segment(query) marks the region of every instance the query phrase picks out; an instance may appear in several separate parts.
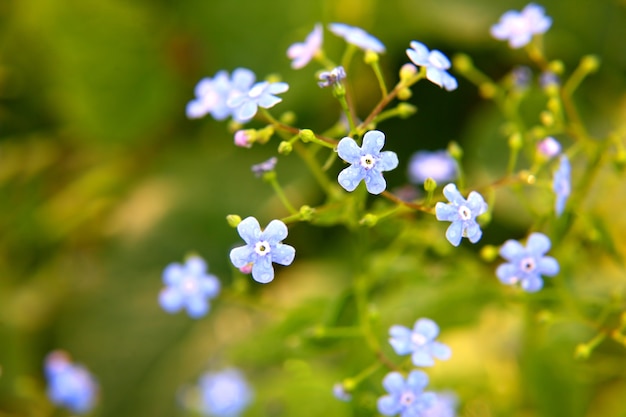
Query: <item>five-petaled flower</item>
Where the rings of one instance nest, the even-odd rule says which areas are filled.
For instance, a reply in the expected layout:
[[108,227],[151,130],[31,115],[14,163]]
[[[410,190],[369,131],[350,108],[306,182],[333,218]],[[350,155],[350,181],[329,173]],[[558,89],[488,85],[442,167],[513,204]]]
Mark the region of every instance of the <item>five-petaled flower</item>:
[[316,54],[320,52],[323,39],[323,29],[322,25],[318,23],[315,26],[314,30],[308,35],[303,43],[294,43],[288,48],[287,53],[288,58],[292,60],[291,65],[293,69],[299,69],[307,65]]
[[344,137],[339,143],[337,147],[338,155],[351,165],[340,172],[338,178],[339,184],[347,191],[354,191],[360,182],[364,180],[368,192],[372,194],[381,194],[386,188],[386,182],[382,174],[383,171],[388,171],[396,168],[399,162],[396,152],[388,151],[380,152],[385,143],[385,136],[382,131],[373,130],[365,133],[363,137],[363,143],[361,148],[351,137]]
[[342,80],[346,78],[346,73],[342,65],[334,68],[330,71],[324,71],[319,74],[318,77],[319,80],[318,85],[320,88],[323,88],[340,84]]
[[443,188],[443,195],[451,202],[447,204],[440,202],[436,203],[436,218],[439,220],[452,222],[446,232],[446,238],[452,245],[457,246],[460,244],[462,237],[468,238],[470,242],[475,243],[481,238],[482,234],[481,228],[476,221],[476,217],[487,211],[487,205],[483,198],[479,193],[472,191],[469,195],[467,200],[461,195],[454,183],[450,183]]
[[455,161],[446,150],[440,150],[436,151],[418,151],[411,156],[408,166],[408,174],[410,181],[416,184],[421,184],[425,182],[427,178],[431,178],[438,182],[446,182],[455,179],[457,174],[457,166]]
[[398,372],[392,372],[386,375],[383,381],[383,386],[389,394],[379,398],[377,403],[378,411],[385,416],[392,416],[400,414],[403,417],[419,417],[424,412],[434,405],[436,400],[436,395],[431,392],[423,392],[424,388],[429,384],[428,376],[423,372],[419,370],[412,370],[405,381],[404,377]]
[[252,276],[255,281],[262,283],[267,283],[273,280],[274,276],[274,269],[271,262],[286,266],[293,262],[295,255],[295,250],[292,246],[282,243],[282,240],[286,238],[288,234],[288,230],[285,224],[279,220],[272,220],[264,230],[262,231],[256,218],[252,217],[248,217],[240,222],[237,228],[239,234],[246,243],[246,245],[232,249],[230,253],[230,259],[234,266],[238,268],[242,268],[248,264],[252,264]]
[[233,109],[226,104],[230,96],[240,94],[249,90],[255,79],[255,75],[251,70],[244,68],[238,68],[233,71],[231,79],[229,77],[228,72],[223,70],[218,72],[213,78],[206,77],[199,81],[195,88],[195,94],[196,98],[188,103],[186,109],[186,113],[189,118],[200,118],[209,113],[217,120],[222,120],[232,115],[235,120],[241,122],[236,115],[233,114]]
[[63,351],[56,350],[48,354],[45,360],[44,369],[48,384],[47,395],[54,404],[65,407],[74,413],[83,414],[91,410],[94,405],[98,390],[98,385],[87,369],[80,365],[72,363],[68,354]]
[[545,16],[543,7],[530,3],[520,12],[511,10],[504,13],[500,18],[499,22],[491,27],[490,31],[492,36],[499,40],[508,40],[510,48],[517,49],[528,44],[534,35],[543,34],[550,28],[552,21],[550,17]]
[[234,369],[228,369],[220,372],[210,373],[204,374],[200,380],[200,389],[202,404],[202,410],[205,415],[216,417],[238,417],[249,404],[252,398],[252,392],[241,372]]
[[559,165],[553,176],[553,190],[556,196],[555,207],[555,211],[558,217],[563,213],[567,200],[571,192],[571,166],[568,157],[564,154],[562,154],[559,159]]
[[360,28],[341,23],[331,23],[329,26],[330,31],[336,35],[342,37],[348,43],[356,46],[365,51],[370,50],[377,53],[385,53],[385,47],[380,40],[366,32],[366,31]]
[[389,342],[398,355],[403,355],[412,354],[412,363],[416,366],[428,367],[434,365],[434,358],[445,360],[449,359],[451,355],[451,351],[448,346],[435,340],[439,333],[439,328],[435,322],[427,318],[421,318],[416,321],[412,330],[404,326],[398,325],[394,325],[389,329],[390,337]]
[[410,41],[410,48],[406,50],[407,55],[414,64],[426,68],[426,78],[435,84],[449,91],[455,90],[458,85],[457,80],[446,71],[452,66],[449,60],[442,52],[435,50],[430,51],[424,44],[416,41]]
[[548,237],[541,233],[533,233],[528,237],[526,247],[514,240],[509,240],[504,243],[500,249],[499,254],[509,262],[500,265],[496,271],[496,275],[502,283],[509,285],[519,284],[526,292],[535,292],[540,290],[543,286],[542,275],[553,276],[559,272],[559,263],[552,257],[544,256],[551,247],[551,243]]
[[163,280],[166,286],[159,294],[159,302],[162,308],[169,313],[174,313],[185,308],[190,317],[197,318],[204,316],[210,309],[209,300],[216,297],[219,293],[220,289],[220,282],[215,276],[207,273],[207,264],[203,259],[197,256],[192,256],[187,259],[184,265],[177,263],[171,263],[163,270]]
[[258,111],[258,107],[265,108],[270,108],[282,101],[282,99],[274,95],[286,92],[289,88],[288,84],[283,82],[273,82],[264,81],[254,84],[248,91],[238,91],[230,94],[226,104],[232,109],[233,118],[237,121],[244,123],[252,119]]

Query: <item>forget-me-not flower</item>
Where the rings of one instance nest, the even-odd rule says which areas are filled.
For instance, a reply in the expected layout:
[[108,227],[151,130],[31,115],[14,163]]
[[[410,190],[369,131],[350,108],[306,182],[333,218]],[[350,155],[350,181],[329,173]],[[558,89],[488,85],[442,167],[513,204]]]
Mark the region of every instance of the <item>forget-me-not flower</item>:
[[537,144],[537,152],[547,158],[551,158],[557,156],[561,151],[561,145],[557,140],[552,137],[546,137]]
[[548,237],[541,233],[532,233],[527,240],[526,247],[514,240],[509,240],[504,243],[499,251],[500,255],[509,262],[500,265],[496,271],[496,275],[503,284],[510,285],[520,284],[523,289],[528,292],[535,292],[540,290],[543,286],[542,275],[553,276],[559,272],[559,263],[552,257],[544,256],[551,247],[551,243]]
[[228,71],[221,70],[212,78],[206,77],[199,81],[195,88],[195,94],[196,98],[188,103],[186,109],[187,117],[194,119],[202,117],[209,113],[217,120],[223,120],[232,115],[238,121],[232,112],[232,108],[227,105],[227,101],[231,95],[248,91],[254,82],[255,76],[251,70],[244,68],[236,68],[229,79]]
[[407,55],[414,64],[426,68],[426,78],[435,84],[449,91],[455,90],[458,86],[457,80],[446,71],[452,66],[449,60],[442,52],[435,50],[430,51],[424,44],[416,41],[410,41],[411,48],[406,50]]
[[342,80],[346,78],[346,74],[345,69],[341,66],[337,66],[339,67],[334,68],[330,71],[324,71],[319,74],[318,77],[319,80],[318,85],[320,88],[324,88],[340,84]]
[[275,95],[285,92],[289,89],[288,84],[283,82],[273,82],[263,81],[255,84],[248,90],[244,92],[241,91],[231,94],[226,105],[232,109],[233,118],[238,121],[244,123],[252,119],[256,114],[259,107],[269,109],[283,100]]
[[220,290],[220,282],[215,276],[207,273],[207,264],[203,259],[197,256],[192,256],[187,259],[184,265],[177,263],[171,263],[163,270],[163,280],[166,286],[159,294],[159,302],[162,308],[169,313],[175,313],[182,309],[186,309],[190,317],[195,318],[199,318],[205,315],[210,309],[209,300],[216,297]]
[[235,267],[241,268],[248,264],[252,264],[252,276],[255,281],[262,283],[267,283],[273,280],[274,276],[274,269],[271,262],[286,266],[293,262],[295,255],[295,250],[292,246],[282,243],[282,240],[286,238],[288,234],[288,230],[285,224],[279,220],[272,220],[264,230],[261,230],[260,226],[256,218],[252,217],[248,217],[241,221],[237,227],[239,234],[247,245],[231,249],[230,256],[231,261]]
[[64,407],[77,414],[83,414],[90,411],[94,406],[98,390],[98,385],[87,369],[80,365],[72,363],[68,354],[62,351],[54,351],[46,356],[44,367],[48,385],[47,390],[47,395],[54,404]]
[[386,375],[383,381],[383,386],[389,394],[379,398],[377,404],[378,411],[385,416],[392,416],[399,415],[403,417],[420,417],[422,413],[434,405],[437,396],[431,392],[423,392],[424,388],[429,384],[428,376],[423,372],[419,370],[412,370],[405,381],[404,377],[398,372],[392,372]]
[[568,198],[571,193],[571,166],[568,157],[564,154],[562,154],[559,159],[559,165],[553,176],[553,190],[556,196],[555,209],[557,216],[560,216],[563,212]]
[[345,161],[352,165],[339,172],[338,183],[347,191],[354,191],[360,182],[364,179],[368,193],[375,194],[381,194],[386,188],[386,182],[383,176],[382,172],[391,170],[397,167],[399,161],[396,153],[391,151],[380,152],[385,143],[385,135],[381,131],[373,130],[365,133],[363,137],[363,143],[361,148],[351,137],[344,137],[339,143],[337,147],[338,155]]
[[334,34],[343,38],[348,43],[356,46],[365,51],[370,50],[377,53],[385,53],[385,47],[380,40],[366,32],[366,31],[360,28],[341,23],[331,23],[328,27]]
[[389,329],[390,337],[389,342],[398,355],[412,354],[412,361],[415,366],[421,366],[425,367],[435,365],[434,358],[445,360],[449,359],[451,355],[451,351],[448,346],[435,340],[439,333],[439,327],[435,322],[427,318],[420,318],[415,323],[413,329],[399,325],[394,325]]
[[443,195],[451,202],[447,204],[440,202],[436,203],[436,218],[439,220],[452,222],[446,232],[446,238],[452,245],[457,246],[460,244],[462,237],[468,238],[471,243],[475,243],[481,238],[482,234],[481,228],[476,221],[476,217],[487,211],[487,205],[483,198],[479,193],[472,191],[469,195],[467,200],[461,195],[454,183],[450,183],[443,188]]
[[433,405],[422,413],[420,417],[455,417],[458,400],[456,396],[450,392],[436,392],[436,399]]
[[229,369],[219,372],[204,374],[200,380],[200,387],[202,403],[202,410],[205,415],[216,417],[236,417],[240,415],[249,404],[252,398],[252,392],[241,372],[234,369]]
[[437,182],[446,182],[455,179],[457,174],[457,169],[456,162],[445,149],[436,151],[418,151],[411,156],[408,166],[408,176],[410,181],[416,184],[421,184],[425,182],[427,178],[431,178]]
[[545,16],[543,7],[530,3],[520,12],[511,10],[504,13],[500,18],[499,22],[491,27],[490,31],[492,36],[499,40],[508,40],[510,47],[516,49],[527,45],[531,40],[533,35],[543,34],[550,28],[552,21],[550,17]]
[[288,58],[292,60],[291,65],[293,69],[299,69],[307,65],[316,54],[320,52],[323,40],[323,29],[322,25],[318,23],[315,26],[314,30],[308,35],[303,43],[294,43],[288,48],[287,53]]

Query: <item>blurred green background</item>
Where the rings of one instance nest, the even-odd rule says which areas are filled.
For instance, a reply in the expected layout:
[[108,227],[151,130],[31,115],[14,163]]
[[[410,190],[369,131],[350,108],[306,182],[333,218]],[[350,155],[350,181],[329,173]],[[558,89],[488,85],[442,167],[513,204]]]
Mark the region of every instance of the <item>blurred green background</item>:
[[[329,393],[334,382],[357,373],[373,361],[360,341],[307,343],[306,331],[323,319],[349,286],[351,270],[346,247],[354,243],[343,228],[320,229],[302,223],[292,227],[287,241],[298,249],[295,264],[278,272],[277,281],[265,287],[249,282],[252,305],[219,297],[210,316],[194,322],[184,314],[167,315],[157,305],[163,267],[193,251],[203,256],[226,288],[231,284],[230,248],[241,240],[225,221],[226,214],[255,215],[262,224],[287,214],[267,186],[253,176],[248,167],[276,154],[277,141],[249,150],[235,147],[225,125],[209,118],[189,121],[183,111],[199,78],[241,66],[252,69],[259,79],[277,72],[291,87],[273,113],[295,110],[299,126],[321,131],[337,121],[340,110],[329,93],[316,86],[314,64],[294,72],[285,54],[289,44],[302,41],[316,22],[342,22],[362,27],[387,45],[381,64],[391,85],[406,58],[405,50],[414,38],[449,55],[467,52],[481,69],[498,80],[518,64],[529,64],[526,56],[489,37],[489,28],[508,9],[521,9],[526,3],[516,1],[380,0],[219,0],[153,1],[0,0],[0,416],[43,416],[55,414],[44,393],[43,358],[52,349],[64,349],[95,374],[102,388],[96,416],[183,416],[180,405],[185,385],[193,385],[203,371],[237,365],[248,375],[257,394],[249,415],[269,416],[374,415],[382,374],[370,380],[351,405],[338,402]],[[411,325],[420,315],[435,318],[443,328],[443,339],[455,350],[455,359],[430,370],[435,388],[455,390],[462,400],[462,416],[626,416],[622,400],[626,387],[625,347],[608,341],[587,361],[574,361],[572,348],[594,336],[592,328],[566,314],[563,326],[528,329],[528,316],[538,311],[559,315],[551,297],[521,298],[502,289],[493,276],[493,266],[479,261],[472,249],[459,249],[459,262],[449,266],[447,247],[434,252],[424,241],[414,241],[416,257],[397,256],[388,287],[376,288],[380,341],[385,344],[389,324]],[[541,2],[554,24],[544,39],[548,57],[561,59],[570,73],[584,54],[595,54],[602,60],[601,70],[586,81],[575,98],[592,135],[602,137],[626,119],[626,2],[617,0],[551,1]],[[407,159],[414,150],[443,148],[453,139],[465,147],[469,181],[488,177],[504,167],[507,145],[499,129],[503,119],[493,105],[480,99],[475,87],[459,76],[460,89],[450,94],[424,82],[415,87],[411,102],[420,108],[413,118],[379,125],[402,162],[387,178],[393,187],[404,185]],[[566,270],[578,279],[597,278],[588,288],[560,282],[598,296],[587,318],[609,301],[624,303],[624,266],[588,246]],[[295,155],[279,158],[278,175],[295,204],[320,204],[322,195]],[[610,208],[626,203],[623,178],[609,171],[607,189],[596,189],[593,194],[609,200],[596,217],[608,235],[626,230],[625,215]],[[351,75],[359,115],[363,118],[379,98],[374,79],[357,54]],[[500,244],[506,238],[523,236],[530,220],[506,215],[495,218],[484,243]],[[418,236],[442,241],[443,228],[431,221],[411,230]],[[325,30],[327,54],[338,60],[344,42]],[[384,244],[396,230],[392,227],[367,238]],[[589,242],[564,243],[557,253],[565,256]],[[624,258],[624,236],[616,241],[615,258]]]

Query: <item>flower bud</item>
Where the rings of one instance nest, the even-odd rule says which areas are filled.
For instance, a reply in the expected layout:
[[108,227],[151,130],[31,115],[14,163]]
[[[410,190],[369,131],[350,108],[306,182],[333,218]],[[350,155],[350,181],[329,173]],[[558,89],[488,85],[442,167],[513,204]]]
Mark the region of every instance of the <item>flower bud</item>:
[[242,220],[240,216],[239,215],[231,214],[230,214],[226,216],[227,223],[228,223],[230,227],[236,228]]
[[312,130],[308,129],[301,129],[299,133],[300,139],[301,139],[303,143],[307,143],[314,139],[315,136]]
[[293,149],[293,145],[290,142],[286,141],[282,141],[279,145],[278,149],[278,153],[280,154],[287,155],[291,153]]

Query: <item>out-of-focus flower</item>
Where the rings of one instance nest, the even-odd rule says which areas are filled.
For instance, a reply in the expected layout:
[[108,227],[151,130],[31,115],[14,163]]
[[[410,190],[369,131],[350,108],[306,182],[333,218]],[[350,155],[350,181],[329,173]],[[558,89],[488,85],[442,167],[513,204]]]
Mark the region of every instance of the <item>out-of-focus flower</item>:
[[200,386],[202,402],[202,410],[205,415],[216,417],[237,417],[243,412],[252,400],[252,392],[241,372],[234,369],[228,369],[220,372],[210,373],[204,374],[200,380]]
[[560,81],[559,76],[555,73],[551,71],[543,71],[539,78],[539,83],[541,87],[545,90],[553,87],[557,87],[560,85]]
[[410,181],[416,184],[421,184],[425,182],[427,178],[431,178],[438,182],[445,182],[450,181],[456,178],[457,172],[456,162],[445,149],[436,151],[418,151],[411,156],[408,166],[408,176]]
[[385,53],[385,47],[382,42],[362,29],[360,28],[341,23],[331,23],[329,26],[330,31],[336,35],[342,37],[346,42],[354,45],[365,51],[370,50],[377,53]]
[[364,134],[362,148],[350,137],[344,137],[337,146],[337,150],[340,157],[351,165],[340,172],[338,179],[339,184],[346,190],[351,192],[355,190],[359,183],[364,180],[368,191],[372,194],[381,194],[386,188],[386,182],[382,174],[383,171],[388,171],[397,167],[399,161],[395,152],[389,151],[380,152],[385,143],[385,136],[382,131],[372,130]]
[[322,25],[318,23],[315,26],[314,30],[308,35],[303,43],[294,43],[288,48],[287,53],[288,58],[292,60],[291,65],[293,69],[299,69],[307,65],[314,56],[320,51],[323,40],[323,29]]
[[262,231],[256,218],[252,217],[248,217],[240,222],[237,229],[241,237],[247,245],[231,249],[230,256],[231,261],[235,267],[240,268],[252,263],[252,276],[255,281],[262,283],[267,283],[273,280],[274,276],[274,270],[272,262],[287,266],[293,262],[295,255],[295,250],[292,246],[282,243],[282,240],[286,238],[288,234],[288,230],[285,224],[279,220],[272,220],[264,230]]
[[542,155],[547,158],[551,158],[557,156],[561,151],[561,145],[557,140],[552,137],[547,137],[539,142],[538,141],[537,147],[537,151]]
[[561,154],[559,161],[559,165],[553,176],[553,190],[556,196],[555,205],[555,213],[559,216],[564,212],[565,205],[571,193],[571,166],[568,158],[565,154]]
[[542,275],[553,276],[559,272],[559,263],[552,257],[544,256],[550,248],[551,243],[548,237],[541,233],[532,233],[528,238],[527,243],[525,247],[515,240],[509,240],[505,242],[500,249],[499,254],[509,262],[500,265],[496,270],[496,274],[501,282],[507,285],[512,285],[519,284],[526,292],[535,292],[540,290],[543,286]]
[[528,66],[522,65],[520,66],[516,66],[511,72],[511,76],[513,83],[514,87],[520,90],[524,90],[528,88],[532,79],[533,75],[532,70]]
[[442,52],[435,50],[431,51],[423,44],[416,41],[410,41],[410,48],[406,50],[407,55],[414,64],[426,68],[426,78],[435,84],[449,91],[455,90],[458,86],[457,80],[446,71],[452,66],[449,60]]
[[399,325],[395,325],[390,328],[390,337],[389,342],[398,355],[404,355],[411,354],[413,365],[423,367],[435,365],[434,359],[447,360],[451,355],[451,351],[448,346],[435,340],[439,333],[439,328],[435,322],[427,318],[422,318],[417,320],[412,329]]
[[272,157],[267,160],[258,164],[252,166],[251,169],[255,176],[260,177],[265,173],[268,172],[273,171],[276,165],[278,160],[277,157]]
[[48,384],[47,395],[54,404],[64,407],[77,414],[83,414],[88,412],[93,408],[98,391],[98,385],[87,369],[80,365],[72,363],[68,354],[63,351],[57,350],[48,354],[45,360],[44,369]]
[[347,391],[346,390],[344,384],[340,382],[339,382],[335,384],[334,384],[332,389],[334,397],[342,401],[347,402],[351,400],[352,398],[351,394]]
[[422,413],[420,417],[455,417],[458,400],[456,396],[452,393],[448,392],[436,392],[436,399],[433,405]]
[[377,404],[379,412],[386,416],[394,416],[399,414],[403,417],[420,417],[428,409],[434,405],[436,398],[435,394],[431,392],[423,392],[424,388],[428,385],[428,377],[423,371],[415,370],[408,375],[406,381],[399,372],[392,372],[386,375],[383,381],[383,386],[389,394],[379,398]]
[[319,87],[323,88],[340,84],[342,80],[346,78],[346,74],[344,68],[341,66],[335,68],[330,71],[325,71],[320,73],[318,77],[319,81],[318,83]]
[[248,91],[239,91],[231,94],[226,105],[232,109],[233,118],[239,122],[244,123],[252,119],[256,114],[259,107],[269,109],[283,100],[275,95],[285,92],[289,89],[288,84],[283,82],[272,82],[264,81],[254,84]]
[[436,203],[436,216],[438,220],[452,222],[446,232],[446,238],[452,245],[457,246],[460,244],[462,237],[468,238],[471,243],[475,243],[481,238],[482,234],[481,228],[476,221],[476,217],[487,211],[487,205],[483,198],[479,193],[472,191],[469,195],[467,201],[459,192],[455,184],[451,183],[444,187],[443,194],[451,202],[447,204],[440,202]]
[[508,40],[510,47],[516,49],[524,46],[529,43],[533,35],[543,34],[551,27],[552,19],[544,15],[544,8],[536,4],[530,3],[521,12],[515,11],[507,11],[501,16],[500,21],[492,26],[490,31],[492,36],[499,40]]

